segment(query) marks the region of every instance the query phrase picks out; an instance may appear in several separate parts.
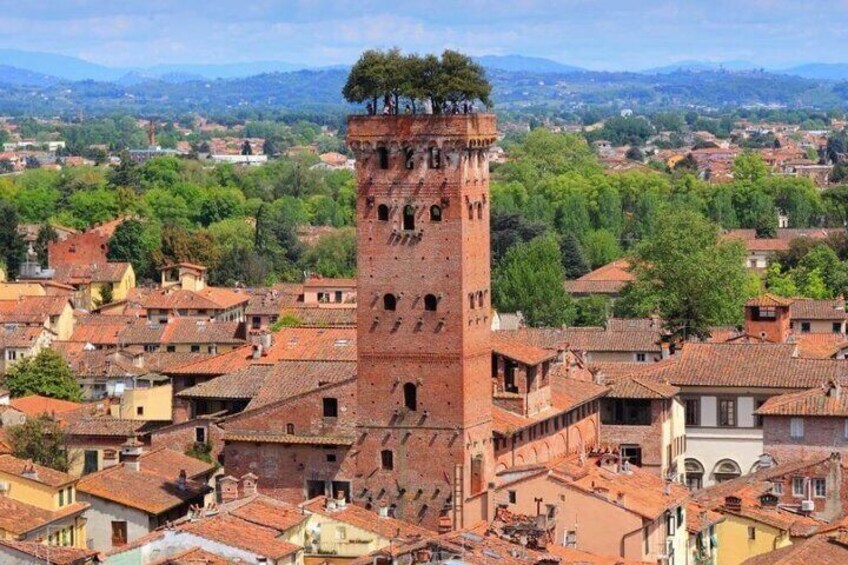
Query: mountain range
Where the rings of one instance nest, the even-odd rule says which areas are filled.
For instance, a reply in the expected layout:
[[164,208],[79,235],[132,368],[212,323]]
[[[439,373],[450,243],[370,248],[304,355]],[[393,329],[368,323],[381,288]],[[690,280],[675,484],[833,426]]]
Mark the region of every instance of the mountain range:
[[[266,73],[289,72],[300,70],[330,70],[346,67],[342,64],[329,67],[316,67],[284,61],[267,60],[238,63],[204,64],[161,64],[144,67],[113,67],[97,64],[80,58],[51,53],[27,51],[15,49],[0,49],[0,83],[39,86],[56,82],[90,80],[113,83],[125,86],[153,80],[160,80],[173,83],[202,80],[242,78]],[[513,72],[571,74],[591,71],[578,66],[566,64],[547,58],[509,54],[505,55],[487,55],[476,57],[477,61],[488,69]],[[647,68],[637,71],[642,74],[657,75],[679,72],[730,71],[745,71],[763,68],[753,62],[735,60],[723,61],[685,60],[667,65]],[[848,80],[848,63],[813,63],[786,68],[768,69],[771,73],[792,75],[819,80]]]

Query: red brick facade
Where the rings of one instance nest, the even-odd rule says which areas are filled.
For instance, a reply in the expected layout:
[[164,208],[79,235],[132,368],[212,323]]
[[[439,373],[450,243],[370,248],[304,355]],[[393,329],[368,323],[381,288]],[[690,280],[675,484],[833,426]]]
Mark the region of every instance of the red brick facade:
[[107,263],[108,242],[111,236],[102,234],[96,231],[89,231],[84,233],[71,235],[64,240],[48,243],[48,262],[50,267],[71,264],[101,265]]
[[491,425],[490,263],[489,250],[489,177],[487,148],[496,140],[495,116],[482,114],[449,116],[354,116],[348,122],[348,143],[356,156],[358,301],[357,313],[359,422],[358,467],[363,473],[357,497],[370,503],[392,505],[398,517],[435,526],[440,516],[450,516],[455,526],[461,526],[465,499],[485,489],[494,472]]
[[836,451],[845,453],[848,448],[848,438],[846,438],[846,419],[839,417],[814,417],[808,416],[800,417],[803,421],[803,438],[792,438],[790,432],[790,422],[792,418],[788,416],[763,416],[763,435],[764,451],[780,462],[808,456],[825,456]]

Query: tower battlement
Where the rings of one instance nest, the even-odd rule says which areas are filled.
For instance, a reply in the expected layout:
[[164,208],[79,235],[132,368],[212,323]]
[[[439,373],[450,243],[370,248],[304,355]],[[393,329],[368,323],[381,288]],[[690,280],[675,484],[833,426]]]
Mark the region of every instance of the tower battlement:
[[497,140],[496,119],[495,114],[476,114],[442,115],[418,114],[416,115],[359,115],[349,116],[347,136],[348,143],[355,152],[361,144],[377,145],[408,142],[413,143],[438,139],[470,148],[483,148],[491,145]]

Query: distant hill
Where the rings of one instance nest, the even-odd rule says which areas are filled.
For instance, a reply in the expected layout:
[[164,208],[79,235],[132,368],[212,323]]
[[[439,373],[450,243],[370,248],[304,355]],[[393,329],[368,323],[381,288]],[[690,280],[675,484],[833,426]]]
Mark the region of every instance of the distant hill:
[[780,70],[776,72],[798,76],[806,78],[824,80],[844,80],[848,79],[848,64],[844,63],[827,64],[823,63],[811,63]]
[[486,68],[515,72],[552,73],[563,73],[584,72],[585,69],[575,66],[563,64],[549,59],[536,57],[530,57],[519,55],[485,55],[474,59]]
[[224,64],[171,64],[155,65],[146,69],[149,72],[160,76],[171,75],[183,75],[201,77],[210,79],[221,78],[239,78],[274,72],[290,72],[304,69],[308,66],[279,61],[257,61],[253,62]]
[[19,86],[30,86],[43,87],[55,84],[62,79],[53,76],[7,65],[0,65],[0,83],[5,84]]
[[680,71],[690,71],[694,72],[705,71],[714,71],[722,69],[736,71],[756,69],[758,66],[751,62],[734,60],[717,62],[694,60],[684,60],[668,65],[644,69],[638,72],[645,74],[649,74],[653,75],[674,73]]
[[27,51],[12,49],[0,49],[0,65],[6,65],[68,80],[88,80],[109,81],[116,80],[126,74],[127,70],[115,69],[92,63],[79,58],[49,53]]

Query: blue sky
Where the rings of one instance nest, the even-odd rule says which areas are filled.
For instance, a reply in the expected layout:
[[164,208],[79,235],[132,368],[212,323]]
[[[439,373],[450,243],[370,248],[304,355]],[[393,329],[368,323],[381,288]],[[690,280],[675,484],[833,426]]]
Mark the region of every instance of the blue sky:
[[352,62],[363,48],[398,46],[408,51],[438,51],[448,46],[473,54],[518,54],[540,56],[593,69],[632,70],[684,60],[747,60],[768,67],[783,67],[805,62],[848,62],[845,47],[848,36],[848,0],[815,1],[763,0],[663,0],[641,1],[607,0],[469,0],[452,1],[360,0],[256,0],[239,1],[142,0],[35,0],[28,2],[0,0],[0,47],[62,53],[113,66],[142,66],[160,63],[225,63],[274,59],[312,66]]

